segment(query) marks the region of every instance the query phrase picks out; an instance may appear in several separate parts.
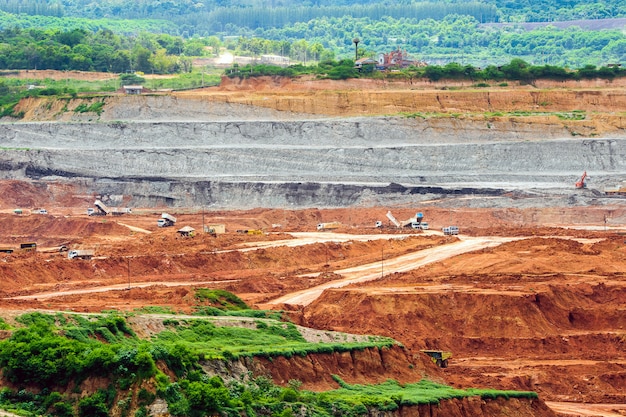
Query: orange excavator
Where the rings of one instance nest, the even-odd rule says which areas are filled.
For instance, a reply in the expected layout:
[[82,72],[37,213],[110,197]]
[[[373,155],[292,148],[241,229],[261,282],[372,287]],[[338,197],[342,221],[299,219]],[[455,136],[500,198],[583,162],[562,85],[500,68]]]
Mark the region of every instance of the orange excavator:
[[585,170],[581,177],[575,184],[576,188],[580,189],[585,188],[586,188],[587,184],[586,185],[586,180],[588,176]]

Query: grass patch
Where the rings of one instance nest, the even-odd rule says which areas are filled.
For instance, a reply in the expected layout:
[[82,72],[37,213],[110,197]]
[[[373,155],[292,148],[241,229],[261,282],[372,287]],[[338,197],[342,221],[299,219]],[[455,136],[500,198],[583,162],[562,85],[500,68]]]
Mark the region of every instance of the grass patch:
[[173,315],[178,313],[175,311],[171,309],[173,308],[166,306],[146,306],[139,308],[133,310],[138,313],[151,314],[169,314]]
[[4,319],[0,317],[0,330],[8,330],[12,329],[12,326],[7,323]]
[[79,104],[74,110],[74,113],[96,113],[97,115],[101,115],[103,111],[104,103],[105,105],[104,101],[97,101],[93,103],[88,105],[89,104],[83,103]]
[[225,290],[215,289],[213,290],[205,288],[198,288],[195,294],[195,298],[200,302],[207,302],[212,306],[220,309],[229,311],[248,310],[251,308],[238,297],[234,294]]
[[322,394],[333,400],[349,403],[355,406],[362,405],[369,407],[375,407],[382,410],[393,411],[401,405],[437,404],[443,399],[459,399],[474,396],[479,396],[484,399],[509,398],[538,398],[537,392],[505,391],[487,389],[471,389],[463,390],[440,384],[424,379],[417,383],[402,385],[392,379],[380,384],[370,385],[351,385],[344,382],[338,377],[333,377],[339,383],[342,388]]
[[296,355],[305,356],[310,353],[327,353],[388,347],[398,343],[393,340],[382,337],[373,337],[366,342],[334,343],[308,343],[293,324],[272,320],[261,320],[254,323],[255,328],[239,327],[225,327],[217,326],[209,321],[199,319],[195,320],[168,321],[169,328],[153,337],[153,341],[168,344],[181,344],[195,354],[207,360],[218,359],[232,359],[243,357],[259,356],[269,358],[280,356],[291,357]]

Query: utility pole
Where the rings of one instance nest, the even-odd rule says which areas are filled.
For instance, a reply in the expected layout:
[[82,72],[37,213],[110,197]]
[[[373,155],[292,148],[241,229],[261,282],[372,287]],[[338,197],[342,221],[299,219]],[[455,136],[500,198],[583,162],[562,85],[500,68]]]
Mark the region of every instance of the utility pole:
[[384,276],[384,242],[381,246],[381,278],[385,277]]

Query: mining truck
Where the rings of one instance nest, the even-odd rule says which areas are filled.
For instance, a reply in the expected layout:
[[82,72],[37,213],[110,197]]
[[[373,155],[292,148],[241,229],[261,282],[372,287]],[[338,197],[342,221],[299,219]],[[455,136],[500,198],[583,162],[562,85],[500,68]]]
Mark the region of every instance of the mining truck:
[[72,250],[68,251],[68,259],[82,259],[87,260],[91,259],[94,255],[94,250]]
[[626,182],[621,182],[623,183],[613,186],[609,186],[605,187],[604,191],[606,195],[626,195]]
[[458,226],[447,226],[449,227],[444,227],[442,230],[445,236],[446,235],[457,235],[459,234],[459,230]]
[[339,228],[341,225],[341,223],[339,222],[330,222],[326,223],[321,223],[317,225],[317,229],[318,231],[331,230]]
[[110,213],[110,209],[101,201],[99,200],[95,200],[94,204],[97,210],[93,215],[106,215]]
[[452,357],[452,353],[450,352],[438,350],[419,350],[429,356],[434,363],[441,368],[448,368],[448,360]]
[[157,222],[157,226],[160,227],[167,227],[174,226],[177,220],[174,216],[172,216],[167,213],[162,213],[161,217]]

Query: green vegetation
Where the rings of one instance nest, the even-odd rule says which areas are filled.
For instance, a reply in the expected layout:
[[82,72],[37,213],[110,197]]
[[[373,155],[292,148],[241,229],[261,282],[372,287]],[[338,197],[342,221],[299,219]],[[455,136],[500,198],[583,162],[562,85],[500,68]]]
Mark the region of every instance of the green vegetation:
[[[506,65],[498,66],[490,65],[483,69],[477,68],[470,65],[463,65],[453,62],[443,66],[431,65],[424,67],[411,66],[388,73],[376,72],[372,74],[359,73],[354,67],[354,61],[347,59],[339,61],[323,61],[318,64],[306,67],[301,65],[284,68],[280,68],[264,65],[249,65],[241,67],[236,65],[226,71],[228,77],[249,77],[265,75],[278,75],[278,70],[283,75],[293,75],[312,74],[320,78],[339,79],[362,77],[383,77],[394,80],[414,80],[422,78],[433,81],[444,80],[456,80],[483,81],[475,84],[475,87],[489,87],[484,81],[493,81],[512,80],[530,84],[539,79],[570,80],[592,79],[596,78],[609,79],[626,76],[626,68],[616,67],[604,67],[598,68],[588,65],[580,69],[567,71],[563,68],[546,65],[536,66],[516,58]],[[507,86],[505,82],[500,86]]]
[[103,111],[104,101],[97,101],[89,105],[88,105],[84,103],[79,104],[74,110],[75,113],[87,113],[91,112],[96,114],[101,115],[102,111]]
[[[534,393],[473,390],[462,391],[425,381],[404,386],[392,381],[377,385],[349,385],[338,379],[342,389],[319,394],[300,390],[300,381],[290,381],[287,387],[277,387],[268,378],[245,376],[239,380],[227,383],[217,376],[208,377],[199,365],[207,359],[231,360],[241,356],[280,356],[305,355],[312,352],[334,352],[370,348],[384,349],[395,343],[389,338],[371,338],[370,342],[337,344],[307,343],[293,324],[267,319],[256,319],[253,327],[219,327],[207,319],[181,319],[174,317],[162,321],[166,329],[154,335],[151,341],[139,339],[122,315],[112,313],[95,315],[27,313],[15,319],[19,325],[8,339],[0,341],[0,367],[5,378],[14,384],[15,389],[3,388],[0,392],[0,407],[27,416],[43,416],[78,417],[109,416],[114,408],[123,415],[148,416],[148,408],[158,397],[167,401],[170,413],[175,416],[204,416],[218,414],[232,416],[247,415],[251,417],[264,415],[293,416],[295,410],[306,410],[307,415],[325,417],[336,415],[357,416],[368,415],[368,409],[392,410],[401,405],[435,403],[441,399],[477,395],[487,399],[502,396],[534,397]],[[201,289],[196,294],[199,301],[223,305],[234,313],[249,311],[244,303],[231,293]],[[107,380],[108,386],[81,398],[59,392],[70,386],[79,391],[82,382],[94,375]],[[157,362],[177,376],[171,379],[157,368]]]
[[[1,0],[0,10],[0,68],[79,70],[119,72],[134,71],[159,74],[188,72],[191,68],[191,57],[219,56],[223,47],[237,55],[259,57],[264,54],[282,55],[302,64],[355,56],[353,38],[359,37],[358,57],[373,56],[400,48],[405,50],[415,58],[433,64],[456,62],[477,66],[500,65],[517,57],[537,65],[577,68],[587,65],[602,66],[621,62],[626,50],[626,35],[619,26],[602,25],[605,19],[626,16],[626,6],[617,0],[607,0],[593,5],[577,0],[478,1],[466,2],[457,1],[347,2],[330,4],[321,0],[310,4],[282,0],[277,8],[251,0],[222,3],[212,1],[120,2],[111,0],[102,2],[72,1],[53,2]],[[565,28],[556,23],[560,19],[591,19]],[[547,22],[538,26],[527,26],[533,22]]]
[[383,384],[369,385],[353,385],[347,384],[337,377],[334,377],[342,388],[322,394],[334,400],[350,404],[354,407],[369,407],[373,405],[382,410],[394,411],[400,405],[435,404],[444,399],[458,399],[471,396],[480,396],[486,399],[494,399],[499,397],[508,398],[537,398],[537,394],[533,392],[511,391],[502,391],[487,389],[473,389],[463,390],[425,380],[412,384],[400,385],[397,381],[389,380]]
[[325,353],[340,352],[370,348],[386,348],[397,343],[390,338],[376,337],[366,342],[340,343],[310,343],[305,340],[293,324],[269,320],[259,319],[255,324],[256,328],[236,327],[221,327],[218,320],[215,324],[206,320],[170,320],[166,322],[167,330],[162,332],[155,336],[154,341],[166,344],[178,344],[185,347],[200,357],[208,360],[219,359],[232,359],[242,357],[256,356],[269,358],[279,356],[291,357],[296,355],[305,356],[310,353]]
[[220,309],[229,311],[234,310],[245,310],[250,308],[241,299],[234,294],[224,290],[214,289],[200,288],[196,290],[195,298],[201,301],[208,301],[212,306],[221,308]]
[[[4,319],[0,317],[0,330],[9,330],[12,328]],[[10,148],[0,148],[1,149],[12,149]],[[13,149],[15,149],[14,147]]]

